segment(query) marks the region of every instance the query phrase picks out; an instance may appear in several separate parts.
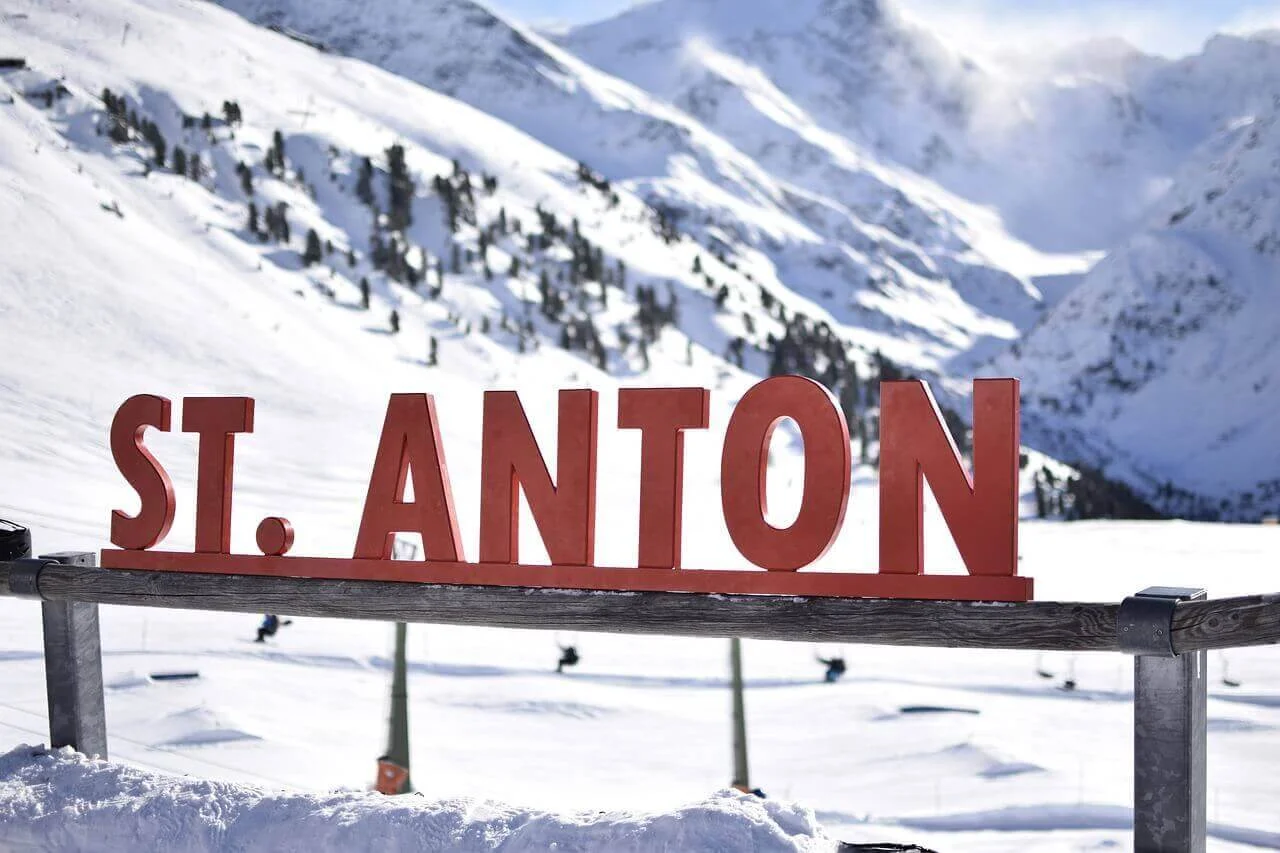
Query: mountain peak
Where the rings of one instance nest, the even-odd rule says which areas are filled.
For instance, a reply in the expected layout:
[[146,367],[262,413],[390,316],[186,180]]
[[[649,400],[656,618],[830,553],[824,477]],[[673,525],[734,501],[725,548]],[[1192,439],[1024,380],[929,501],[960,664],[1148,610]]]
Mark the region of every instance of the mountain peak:
[[668,32],[677,37],[692,35],[712,36],[731,41],[815,31],[846,37],[886,26],[898,20],[897,9],[891,0],[794,0],[784,6],[765,0],[659,0],[655,2],[630,9],[610,19],[574,29],[575,36],[588,35],[594,30],[610,31],[621,21],[633,32]]

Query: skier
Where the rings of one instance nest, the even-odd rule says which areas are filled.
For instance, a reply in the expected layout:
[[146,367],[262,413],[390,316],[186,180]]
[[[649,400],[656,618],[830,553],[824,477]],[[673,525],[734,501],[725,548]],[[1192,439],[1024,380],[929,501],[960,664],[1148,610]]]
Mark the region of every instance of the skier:
[[561,674],[565,666],[573,667],[579,662],[579,656],[574,646],[560,646],[561,656],[558,662],[556,672]]
[[275,635],[281,626],[286,626],[291,624],[291,620],[281,620],[277,615],[271,614],[265,614],[262,623],[257,630],[257,636],[254,642],[263,643],[266,637]]
[[842,656],[835,656],[830,659],[825,659],[818,655],[817,659],[820,663],[827,667],[824,677],[825,683],[834,683],[846,672],[846,665]]

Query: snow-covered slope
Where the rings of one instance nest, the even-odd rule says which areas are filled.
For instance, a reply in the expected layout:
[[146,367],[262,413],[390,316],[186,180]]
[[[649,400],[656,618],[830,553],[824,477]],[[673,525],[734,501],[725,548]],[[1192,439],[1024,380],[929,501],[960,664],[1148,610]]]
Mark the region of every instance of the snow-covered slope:
[[[537,348],[567,376],[720,376],[733,388],[774,369],[808,372],[836,389],[870,373],[876,350],[910,369],[950,379],[948,400],[959,401],[974,370],[1034,327],[1039,330],[1000,368],[1022,373],[1029,400],[1061,398],[1075,371],[1050,369],[1030,356],[1039,351],[1065,354],[1076,338],[1054,339],[1063,320],[1041,323],[1045,309],[1070,298],[1054,315],[1109,319],[1118,296],[1105,283],[1075,290],[1092,255],[1046,256],[1006,233],[1067,219],[1106,232],[1141,209],[1149,222],[1172,217],[1185,202],[1149,199],[1206,168],[1204,153],[1176,172],[1183,151],[1280,82],[1280,48],[1272,36],[1214,38],[1196,58],[1157,61],[1112,44],[1082,46],[1023,76],[963,57],[925,27],[878,0],[803,0],[782,20],[764,5],[705,0],[651,3],[553,41],[467,0],[389,0],[366,9],[334,2],[224,0],[222,5],[281,32],[256,27],[214,6],[114,1],[83,10],[51,3],[8,17],[10,43],[31,67],[0,76],[23,134],[66,148],[65,159],[111,229],[185,229],[164,241],[179,268],[272,282],[328,325],[384,330],[394,308],[401,332],[355,345],[393,353],[407,366],[445,365],[469,377],[519,376]],[[1156,484],[1220,501],[1253,466],[1230,436],[1262,429],[1219,383],[1203,431],[1181,433],[1189,442],[1141,440],[1146,458],[1105,467],[1151,494]],[[1109,412],[1071,426],[1079,439],[1065,444],[1054,431],[1028,430],[1043,449],[1096,465],[1118,455],[1161,418],[1154,407]],[[195,181],[152,166],[147,123],[203,166]],[[406,222],[391,223],[389,148],[401,144],[414,192]],[[262,240],[248,226],[251,203],[260,217],[283,203],[293,233]],[[1097,268],[1094,283],[1125,266],[1141,289],[1157,283],[1151,263],[1130,264],[1128,247]],[[1231,346],[1225,307],[1196,321],[1201,348]],[[142,119],[115,141],[102,89]],[[43,294],[13,302],[28,330],[54,312]],[[1172,373],[1189,348],[1168,342],[1142,359]],[[49,256],[38,275],[52,277],[96,261]],[[262,287],[227,284],[217,298],[259,300]],[[1213,463],[1188,463],[1183,447],[1215,448]],[[302,264],[309,229],[324,250]],[[370,286],[371,313],[360,313],[362,279]],[[1203,302],[1230,306],[1240,300],[1209,292]],[[1135,322],[1159,325],[1144,302]],[[226,100],[239,106],[238,120],[223,121]],[[278,131],[282,163],[267,164]],[[15,164],[15,179],[43,185]]]
[[[259,403],[255,433],[238,439],[233,548],[251,553],[256,520],[277,513],[295,522],[298,554],[350,554],[387,392],[426,390],[436,394],[465,548],[475,555],[480,390],[518,387],[550,457],[555,388],[599,387],[604,425],[620,382],[712,387],[712,429],[688,438],[685,563],[701,566],[741,566],[718,515],[718,443],[729,405],[754,378],[720,356],[746,306],[718,312],[712,291],[690,273],[695,254],[718,281],[740,282],[705,246],[661,239],[648,202],[622,180],[605,193],[579,179],[574,161],[511,123],[355,59],[321,52],[205,3],[111,0],[76,6],[42,1],[4,18],[6,42],[32,69],[0,73],[0,225],[10,250],[0,268],[0,325],[9,355],[0,364],[0,516],[32,525],[38,551],[102,547],[111,507],[134,507],[104,443],[117,404],[131,393],[254,395]],[[742,805],[722,828],[804,836],[811,806],[824,835],[852,841],[918,841],[936,849],[1063,851],[1124,843],[1129,784],[1129,665],[1115,655],[1072,658],[746,642],[752,774],[774,805],[715,798]],[[147,811],[221,793],[222,817],[184,811],[194,831],[255,808],[284,808],[323,837],[353,847],[362,797],[348,793],[271,795],[226,781],[326,791],[365,787],[384,744],[388,626],[301,618],[265,645],[250,643],[255,619],[241,615],[102,608],[110,749],[131,771],[68,758],[5,760],[0,847],[88,831],[168,831]],[[674,815],[685,828],[707,815],[705,800],[728,781],[730,755],[723,641],[413,626],[409,675],[415,780],[425,807],[369,804],[371,831],[412,832],[428,812],[449,820],[465,814],[437,801],[496,798],[516,805],[473,807],[471,826],[523,838],[584,808],[650,815],[640,821],[578,818],[582,831],[655,833]],[[1021,530],[1022,565],[1044,599],[1116,599],[1148,583],[1203,584],[1203,564],[1230,548],[1236,556],[1212,581],[1215,594],[1260,592],[1274,563],[1276,528],[1181,524],[1028,523]],[[1274,793],[1265,780],[1276,759],[1280,673],[1269,650],[1248,650],[1230,662],[1249,689],[1212,688],[1215,839],[1276,839]],[[39,742],[46,726],[38,605],[0,600],[0,746]],[[390,208],[387,148],[399,141],[416,182],[408,264],[429,253],[427,281],[399,281],[370,262],[373,211],[357,198],[364,156],[371,158],[373,200],[385,218]],[[638,437],[602,426],[598,548],[601,563],[627,565],[635,559]],[[870,465],[857,467],[846,525],[821,568],[873,570],[877,532],[876,479]],[[191,547],[194,455],[189,434],[148,439],[175,479],[179,506],[171,547]],[[568,279],[572,220],[613,271],[624,260],[626,285],[588,280],[581,298]],[[681,316],[647,344],[648,370],[637,339],[638,283],[654,283],[665,306],[669,279]],[[770,507],[792,507],[800,476],[795,435],[780,429],[773,448]],[[168,144],[163,169],[136,128],[116,142],[102,89],[160,129]],[[450,232],[435,175],[462,186],[451,160],[470,175],[474,205]],[[263,240],[247,230],[247,209],[285,201],[291,237]],[[930,570],[960,570],[947,533],[930,507],[925,548]],[[560,348],[560,332],[590,318],[605,344],[607,374],[584,347]],[[845,653],[851,669],[841,684],[824,684],[814,654]],[[583,663],[564,676],[554,674],[557,641],[578,643]],[[308,228],[335,247],[310,266],[301,263]],[[202,160],[199,180],[173,172],[173,146]],[[567,303],[548,318],[539,289],[542,269]],[[530,251],[528,233],[545,234],[539,211],[556,215],[560,235]],[[509,229],[493,232],[486,279],[478,239],[504,210]],[[522,556],[534,563],[545,556],[533,524],[523,524]],[[273,174],[262,164],[279,128],[287,162]],[[151,680],[151,672],[198,669],[188,682]],[[82,809],[75,820],[39,812],[42,802]],[[772,261],[745,253],[738,266],[767,272]],[[243,120],[225,123],[221,105],[236,100]],[[360,277],[371,281],[371,309],[361,310]],[[760,311],[761,334],[780,327]],[[388,334],[393,307],[402,330]]]
[[[1009,230],[1044,248],[1114,249],[1085,282],[1069,274],[1039,277],[1047,307],[1068,299],[996,364],[996,372],[1020,375],[1030,404],[1029,443],[1125,479],[1166,513],[1252,517],[1276,510],[1275,452],[1264,437],[1274,430],[1275,411],[1264,390],[1280,366],[1267,343],[1274,307],[1266,275],[1277,140],[1266,130],[1274,93],[1280,89],[1280,42],[1273,33],[1213,37],[1198,54],[1175,60],[1147,56],[1118,41],[1085,43],[1050,57],[1023,57],[1011,64],[972,61],[946,47],[939,35],[886,0],[811,0],[790,4],[784,17],[766,5],[713,0],[660,0],[570,32],[560,43],[598,65],[679,105],[776,173],[802,185],[826,184],[841,158],[858,157],[882,172],[911,170],[917,186],[993,205]],[[1248,155],[1226,151],[1218,135],[1253,145]],[[1190,410],[1177,430],[1168,428],[1172,411]]]
[[[666,210],[702,245],[703,264],[722,255],[733,264],[704,266],[713,290],[723,284],[731,288],[733,314],[759,314],[741,336],[764,344],[759,318],[775,311],[774,301],[830,325],[864,351],[879,349],[897,361],[928,371],[961,372],[975,357],[1011,340],[1039,316],[1040,296],[1029,279],[1036,274],[1084,268],[1080,259],[1045,257],[1007,235],[996,218],[902,169],[882,164],[853,145],[833,142],[818,126],[805,128],[794,105],[779,104],[805,141],[800,149],[779,148],[775,157],[762,149],[767,139],[719,123],[708,127],[701,111],[654,88],[653,93],[592,66],[543,37],[467,0],[391,0],[366,8],[331,2],[304,3],[293,0],[223,0],[222,4],[256,21],[305,32],[330,48],[360,58],[458,98],[508,122]],[[754,359],[755,369],[764,370],[768,359]]]
[[1028,438],[1043,449],[1097,466],[1135,483],[1154,505],[1169,513],[1204,517],[1249,518],[1280,512],[1280,407],[1275,400],[1280,372],[1280,288],[1276,283],[1280,249],[1280,120],[1276,108],[1238,122],[1207,145],[1181,170],[1172,189],[1151,214],[1149,224],[1110,253],[1061,304],[1008,355],[996,361],[994,371],[1022,375],[1027,388]]
[[1184,157],[1222,123],[1270,98],[1280,72],[1280,56],[1274,35],[1216,37],[1200,54],[1175,61],[1146,56],[1113,41],[1073,46],[1052,57],[1024,57],[1012,67],[959,54],[929,20],[912,17],[891,0],[804,0],[788,4],[784,15],[773,4],[712,0],[664,0],[635,7],[611,19],[572,30],[560,42],[580,56],[683,107],[763,163],[776,164],[780,174],[830,172],[851,150],[923,175],[968,200],[994,206],[1011,232],[1045,250],[1105,249],[1140,217]]
[[[554,388],[592,386],[605,393],[639,372],[653,385],[706,385],[716,389],[715,422],[754,378],[721,359],[727,334],[711,294],[689,273],[696,247],[658,235],[652,209],[621,187],[611,197],[578,181],[573,162],[495,118],[364,63],[323,53],[238,18],[212,4],[108,0],[85,9],[56,3],[8,18],[7,42],[30,68],[0,73],[0,220],[9,246],[0,293],[0,323],[13,357],[0,360],[1,514],[104,542],[107,507],[128,505],[129,495],[113,469],[104,441],[113,410],[130,394],[244,393],[259,399],[259,431],[245,443],[237,487],[248,522],[236,525],[238,547],[252,548],[252,519],[280,511],[298,524],[298,552],[349,552],[387,392],[426,389],[440,395],[451,464],[464,474],[477,464],[481,388],[520,387],[536,426],[554,413]],[[389,204],[386,148],[399,142],[417,186],[412,223],[397,233],[380,226],[377,237],[409,243],[406,263],[420,271],[427,255],[426,281],[397,280],[372,262],[373,211],[357,198],[363,157],[377,163],[370,184],[384,224]],[[181,488],[194,476],[191,444],[180,433],[155,440]],[[283,203],[292,228],[287,240],[255,235],[246,227],[249,204],[264,212]],[[298,495],[324,495],[345,508],[341,524],[289,508]],[[457,232],[448,230],[441,194],[427,191],[435,175],[461,188]],[[460,476],[455,488],[464,525],[476,512],[476,477]],[[633,560],[634,543],[622,536],[602,546],[602,561]],[[308,229],[334,248],[311,265],[301,262]],[[572,281],[571,263],[583,273],[585,245],[591,246],[593,272],[609,271],[608,281]],[[173,170],[176,147],[203,164],[198,180]],[[286,164],[273,173],[262,164],[279,128]],[[75,482],[86,503],[80,509],[61,500],[53,482]],[[601,450],[634,456],[629,440],[606,430]],[[153,123],[168,142],[163,168],[147,135]],[[281,459],[286,476],[255,472],[254,459]],[[174,539],[190,541],[191,518],[180,510]],[[220,105],[229,99],[239,104],[240,121],[224,122]],[[612,501],[623,518],[637,497],[625,492]],[[105,105],[106,89],[129,121],[117,123]],[[532,560],[541,549],[533,526],[525,524]],[[361,278],[370,281],[370,310],[361,310]],[[486,272],[479,245],[482,229],[488,236]],[[398,314],[400,332],[391,334],[390,311]],[[640,284],[657,292],[642,301]]]

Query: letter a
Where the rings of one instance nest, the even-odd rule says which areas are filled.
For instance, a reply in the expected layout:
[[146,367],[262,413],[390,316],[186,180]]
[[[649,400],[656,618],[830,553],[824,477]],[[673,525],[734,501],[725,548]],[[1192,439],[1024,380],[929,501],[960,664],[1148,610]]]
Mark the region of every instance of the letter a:
[[[390,399],[372,473],[354,554],[354,558],[385,559],[391,557],[395,532],[416,532],[422,535],[426,560],[458,562],[465,560],[432,396],[425,394],[393,394]],[[404,496],[411,470],[415,502],[404,502]]]

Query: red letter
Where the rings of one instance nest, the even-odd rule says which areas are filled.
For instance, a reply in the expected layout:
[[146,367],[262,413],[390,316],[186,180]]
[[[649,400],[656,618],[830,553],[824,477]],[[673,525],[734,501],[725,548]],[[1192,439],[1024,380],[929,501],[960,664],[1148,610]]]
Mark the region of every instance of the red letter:
[[593,563],[594,547],[598,393],[591,390],[562,390],[559,394],[557,477],[553,485],[516,392],[490,391],[485,393],[482,438],[480,533],[480,561],[512,564],[518,561],[519,490],[522,486],[552,563],[556,565],[587,566]]
[[206,553],[229,553],[234,455],[234,434],[253,432],[254,400],[244,397],[216,397],[194,398],[184,398],[182,431],[199,434],[195,540],[195,551]]
[[113,420],[110,436],[111,451],[118,469],[139,495],[141,504],[138,514],[132,517],[119,510],[112,511],[110,540],[121,549],[148,549],[155,545],[167,535],[175,516],[175,496],[172,483],[166,471],[143,444],[143,436],[148,425],[167,432],[171,422],[171,404],[168,399],[151,395],[136,395],[125,401],[118,410]]
[[[827,551],[841,528],[850,488],[851,454],[847,426],[841,412],[822,385],[800,376],[778,376],[756,383],[739,401],[728,424],[722,456],[721,487],[725,521],[732,541],[744,557],[756,565],[771,570],[794,571],[817,560]],[[766,522],[766,478],[769,443],[775,426],[784,418],[794,419],[803,437],[804,481],[800,512],[790,528],[778,529]]]
[[[372,473],[354,554],[355,558],[387,559],[391,556],[395,532],[416,532],[422,535],[426,559],[441,561],[462,561],[464,557],[438,426],[433,398],[426,394],[393,394],[390,399]],[[415,501],[409,504],[403,500],[409,469],[412,473]]]
[[1019,427],[1019,384],[1017,379],[980,379],[974,381],[974,476],[970,480],[927,384],[918,380],[881,382],[880,535],[880,572],[915,574],[923,573],[923,477],[927,479],[964,563],[970,575],[1009,576],[1016,575]]
[[620,389],[618,400],[618,428],[641,429],[641,479],[639,517],[639,566],[647,568],[678,568],[680,564],[681,546],[684,429],[706,429],[709,422],[709,390],[702,388],[658,388],[654,389]]

